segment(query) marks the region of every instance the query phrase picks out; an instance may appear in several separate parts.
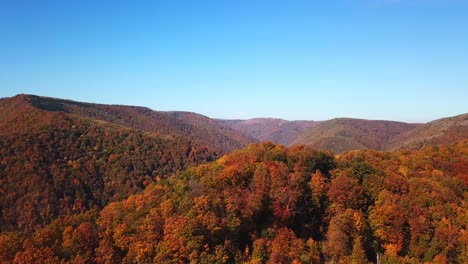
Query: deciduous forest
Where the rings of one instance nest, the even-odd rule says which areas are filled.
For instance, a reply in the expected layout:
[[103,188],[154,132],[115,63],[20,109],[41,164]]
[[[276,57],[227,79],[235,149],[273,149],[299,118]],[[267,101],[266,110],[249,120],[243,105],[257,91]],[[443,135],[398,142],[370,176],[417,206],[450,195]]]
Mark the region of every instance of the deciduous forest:
[[220,0],[204,1],[150,0],[128,1],[104,0],[0,0],[0,264],[468,264],[468,0],[328,0],[324,1]]
[[[60,214],[52,221],[46,221],[48,210],[39,210],[41,203],[36,196],[24,197],[23,215],[20,210],[10,213],[21,218],[22,225],[2,224],[4,228],[0,236],[0,262],[5,263],[368,263],[468,263],[467,203],[468,165],[468,140],[448,146],[431,147],[416,151],[383,152],[379,151],[354,151],[335,157],[329,153],[301,146],[288,148],[268,142],[251,145],[246,148],[224,156],[215,161],[181,171],[170,177],[144,183],[145,177],[135,173],[128,177],[131,183],[127,185],[117,169],[108,171],[122,184],[111,184],[115,193],[128,193],[128,198],[118,201],[108,198],[105,187],[102,193],[95,194],[100,200],[94,204],[87,199],[86,192],[80,190],[80,172],[90,169],[86,161],[75,169],[69,164],[71,173],[75,175],[64,188],[68,192],[83,192],[73,204],[64,193],[57,208],[69,208],[72,213]],[[31,193],[50,199],[46,187],[36,183]],[[7,199],[2,202],[2,219],[10,219],[6,214]],[[5,172],[11,162],[4,159],[0,169]],[[145,184],[145,190],[136,194],[132,189]],[[114,140],[126,140],[125,135],[119,135]],[[35,181],[34,175],[22,181]],[[3,179],[2,186],[11,179]]]

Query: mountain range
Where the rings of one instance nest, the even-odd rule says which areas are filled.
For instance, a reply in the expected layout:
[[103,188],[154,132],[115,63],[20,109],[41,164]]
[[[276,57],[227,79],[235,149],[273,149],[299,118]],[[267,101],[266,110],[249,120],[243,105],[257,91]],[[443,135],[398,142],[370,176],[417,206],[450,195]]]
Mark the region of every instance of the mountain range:
[[[198,142],[219,152],[228,152],[242,147],[255,141],[239,132],[219,125],[216,121],[202,115],[188,112],[181,112],[177,111],[171,112],[154,111],[145,107],[114,105],[109,105],[86,103],[47,97],[42,97],[31,95],[20,95],[0,101],[0,108],[4,113],[2,118],[0,118],[0,129],[9,125],[9,122],[28,111],[42,111],[45,113],[60,113],[64,115],[99,121],[145,132],[149,132],[164,135],[178,136]],[[10,124],[10,128],[16,127]]]
[[468,146],[468,114],[436,120],[425,124],[343,118],[321,121],[292,121],[270,118],[243,120],[213,119],[196,113],[155,111],[144,107],[97,104],[24,94],[0,100],[0,263],[312,263],[327,263],[337,260],[341,263],[368,263],[353,261],[357,259],[376,262],[382,253],[383,263],[418,263],[441,259],[449,263],[466,263],[466,207],[463,200],[468,182],[467,150]]
[[216,119],[221,124],[241,132],[250,137],[260,141],[272,141],[272,142],[284,145],[290,145],[302,132],[319,124],[321,122],[315,121],[291,121],[275,118],[252,118],[254,119],[242,120],[230,120]]
[[[16,95],[18,96],[0,99],[0,110],[4,113],[0,119],[0,133],[16,129],[24,124],[24,120],[17,120],[18,115],[23,115],[29,111],[43,111],[47,113],[56,113],[98,121],[140,131],[167,136],[178,136],[205,146],[220,154],[227,153],[253,143],[264,141],[269,141],[287,146],[300,145],[306,145],[339,154],[352,150],[362,150],[366,149],[381,150],[415,149],[438,144],[449,144],[468,137],[468,114],[445,118],[425,123],[409,123],[380,120],[369,120],[350,118],[339,118],[323,121],[291,121],[275,118],[258,118],[243,120],[235,120],[213,119],[196,113],[177,111],[155,111],[145,107],[86,103],[54,98],[31,95]],[[15,125],[10,124],[15,121]]]
[[259,141],[270,141],[288,146],[301,145],[307,145],[322,150],[327,150],[337,154],[353,150],[364,150],[368,149],[379,150],[418,149],[428,146],[453,143],[459,140],[468,138],[468,113],[456,116],[435,120],[424,124],[420,123],[409,123],[380,120],[369,120],[349,118],[339,118],[323,121],[287,121],[282,119],[266,118],[259,118],[244,120],[217,120],[219,123],[241,132]]

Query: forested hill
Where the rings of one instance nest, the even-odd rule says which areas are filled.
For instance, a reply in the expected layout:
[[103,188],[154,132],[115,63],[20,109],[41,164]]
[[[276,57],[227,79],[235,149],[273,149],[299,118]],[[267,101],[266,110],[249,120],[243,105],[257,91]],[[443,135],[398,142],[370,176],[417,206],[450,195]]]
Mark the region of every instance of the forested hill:
[[216,120],[221,124],[232,128],[260,141],[270,141],[288,146],[301,145],[308,145],[318,149],[331,151],[337,155],[347,151],[371,149],[378,150],[419,149],[428,146],[444,144],[451,144],[463,139],[468,139],[468,114],[462,115],[435,120],[427,123],[409,123],[380,120],[370,120],[350,118],[339,118],[323,121],[290,121],[272,118],[258,118],[243,120]]
[[31,233],[10,232],[0,234],[0,260],[6,263],[262,263],[376,263],[378,259],[383,263],[468,263],[467,205],[466,194],[468,190],[468,141],[462,141],[454,145],[426,148],[422,150],[397,152],[353,151],[336,158],[330,154],[303,147],[287,148],[269,143],[261,143],[223,157],[215,162],[184,171],[171,178],[150,184],[143,193],[134,195],[123,201],[111,203],[100,211],[92,211],[71,217],[63,217]]
[[416,149],[429,146],[444,144],[451,144],[459,140],[468,139],[468,114],[463,114],[461,115],[435,120],[401,134],[394,138],[387,144],[386,148],[390,150],[399,149]]
[[[99,120],[137,130],[158,133],[164,135],[175,135],[186,138],[210,148],[217,152],[226,153],[243,147],[251,143],[255,142],[255,140],[237,131],[221,125],[209,118],[195,113],[185,112],[172,112],[154,111],[148,108],[142,107],[118,105],[110,105],[86,103],[54,98],[31,95],[18,95],[11,98],[7,98],[0,102],[0,110],[9,108],[11,115],[17,115],[20,110],[32,111],[39,110],[50,112],[60,112],[94,120]],[[5,118],[0,118],[0,122]]]
[[166,134],[145,132],[61,111],[47,111],[34,106],[37,102],[30,101],[42,99],[26,96],[21,96],[0,101],[0,183],[0,230],[33,230],[39,225],[47,224],[58,216],[70,215],[93,209],[99,210],[111,201],[119,200],[142,190],[150,183],[169,176],[188,167],[216,159],[221,153],[196,141],[178,134]]
[[321,123],[316,121],[311,121],[301,120],[291,121],[275,118],[253,118],[255,119],[239,120],[229,120],[217,119],[218,122],[224,125],[239,131],[247,135],[260,141],[270,141],[287,146],[291,144],[295,138],[307,129]]
[[310,128],[306,129],[293,140],[290,145],[300,144],[309,145],[319,149],[329,150],[337,154],[352,150],[361,150],[365,149],[382,150],[413,149],[420,149],[429,146],[445,144],[452,144],[460,140],[468,139],[468,114],[463,114],[458,116],[450,117],[432,121],[424,124],[415,124],[391,121],[371,120],[344,118],[338,118],[322,122]]
[[[51,112],[61,112],[95,120],[99,120],[141,131],[157,133],[164,135],[176,135],[187,138],[220,153],[228,153],[252,143],[263,141],[270,141],[288,146],[299,145],[308,145],[319,149],[332,151],[336,155],[351,150],[368,149],[381,150],[414,149],[440,144],[452,144],[459,140],[468,138],[468,114],[445,118],[424,124],[417,124],[380,120],[369,120],[349,118],[339,118],[323,121],[290,121],[272,118],[257,118],[245,120],[232,120],[212,119],[199,114],[187,112],[170,112],[156,111],[143,107],[84,103],[67,100],[29,95],[19,95],[14,97],[2,99],[0,103],[0,110],[4,109],[7,104],[13,113],[28,107],[29,111],[40,110]],[[5,117],[0,117],[0,125]]]
[[418,124],[411,124],[400,122],[377,120],[370,120],[346,118],[337,118],[331,120],[325,121],[313,127],[306,130],[300,134],[292,141],[291,145],[302,144],[309,145],[320,149],[329,150],[335,153],[341,153],[352,150],[362,150],[367,149],[384,150],[389,141],[401,134],[409,131],[421,125]]
[[[467,201],[468,185],[468,141],[465,136],[466,115],[440,120],[424,125],[410,125],[402,123],[362,121],[356,128],[355,120],[326,122],[305,130],[328,127],[331,137],[349,137],[368,148],[385,149],[387,139],[400,137],[411,146],[414,142],[410,138],[421,137],[431,147],[416,145],[417,150],[405,149],[391,152],[367,150],[348,151],[338,156],[301,145],[288,148],[268,142],[254,144],[227,154],[222,154],[253,141],[205,116],[182,112],[158,112],[139,107],[101,105],[25,95],[0,100],[0,242],[0,263],[293,263],[377,263],[468,263]],[[344,133],[341,126],[354,133]]]

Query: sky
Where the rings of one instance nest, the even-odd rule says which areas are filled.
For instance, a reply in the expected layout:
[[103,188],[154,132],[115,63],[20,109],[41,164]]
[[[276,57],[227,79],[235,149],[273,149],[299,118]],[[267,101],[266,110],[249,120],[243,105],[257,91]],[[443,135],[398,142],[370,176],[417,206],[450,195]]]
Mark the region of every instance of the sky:
[[347,117],[422,122],[468,112],[468,0],[206,0],[192,1],[167,0],[138,1],[100,0],[52,1],[0,0],[0,98],[24,93],[98,103],[146,106],[156,110],[176,110],[197,112],[214,118],[243,119],[257,117],[274,117],[292,120],[324,120],[337,117]]

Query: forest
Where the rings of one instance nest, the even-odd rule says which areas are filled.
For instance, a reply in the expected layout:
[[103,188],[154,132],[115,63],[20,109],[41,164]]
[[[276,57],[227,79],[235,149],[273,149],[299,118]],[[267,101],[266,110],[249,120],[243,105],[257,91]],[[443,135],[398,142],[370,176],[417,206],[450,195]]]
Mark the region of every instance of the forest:
[[[63,174],[62,181],[72,181],[65,186],[67,192],[81,192],[81,206],[66,199],[67,194],[56,193],[62,200],[56,209],[40,210],[41,202],[37,197],[48,199],[47,185],[32,184],[31,196],[22,198],[24,215],[8,206],[8,197],[2,200],[2,219],[17,219],[18,225],[3,223],[0,238],[0,263],[355,263],[468,263],[467,200],[468,168],[468,140],[446,146],[435,146],[419,150],[390,152],[368,150],[348,152],[339,156],[302,146],[288,148],[268,142],[253,144],[211,162],[181,170],[172,176],[143,183],[145,179],[136,167],[127,171],[128,180],[119,176],[115,180],[121,184],[111,184],[95,195],[101,202],[88,202],[85,190],[80,190],[80,172],[103,169],[81,157],[82,161],[73,163],[66,169],[56,168],[59,173],[49,172],[51,178]],[[10,170],[15,162],[4,158],[0,166],[2,172],[9,170],[8,175],[19,175]],[[29,179],[2,179],[2,192],[9,182],[35,180],[34,174],[23,174]],[[105,142],[131,140],[121,133],[100,143],[99,147],[106,147]],[[126,170],[110,169],[102,175],[119,175]],[[33,155],[33,150],[24,149],[25,156],[32,160],[41,158]],[[81,144],[94,148],[98,142],[80,140]],[[151,153],[150,149],[129,149],[124,151]],[[121,198],[112,200],[109,189]],[[3,143],[1,151],[11,151]],[[63,162],[67,164],[79,157],[75,157]],[[142,170],[150,167],[142,161]],[[48,135],[37,135],[37,141]],[[31,167],[31,173],[42,168]],[[51,182],[61,182],[54,178]]]
[[[55,113],[50,116],[51,121],[36,127],[26,125],[28,121],[23,120],[18,127],[25,126],[24,132],[5,133],[0,136],[0,206],[1,210],[0,231],[20,230],[27,231],[33,230],[39,225],[47,224],[59,216],[74,214],[94,209],[101,209],[110,202],[121,200],[142,190],[152,182],[187,168],[216,158],[220,155],[204,146],[179,136],[162,135],[140,132],[107,123],[103,124],[92,120]],[[28,118],[39,125],[38,118],[45,118],[51,113],[28,113]]]
[[324,1],[224,0],[198,1],[154,0],[132,1],[98,0],[0,0],[0,264],[468,264],[468,0],[328,0]]

